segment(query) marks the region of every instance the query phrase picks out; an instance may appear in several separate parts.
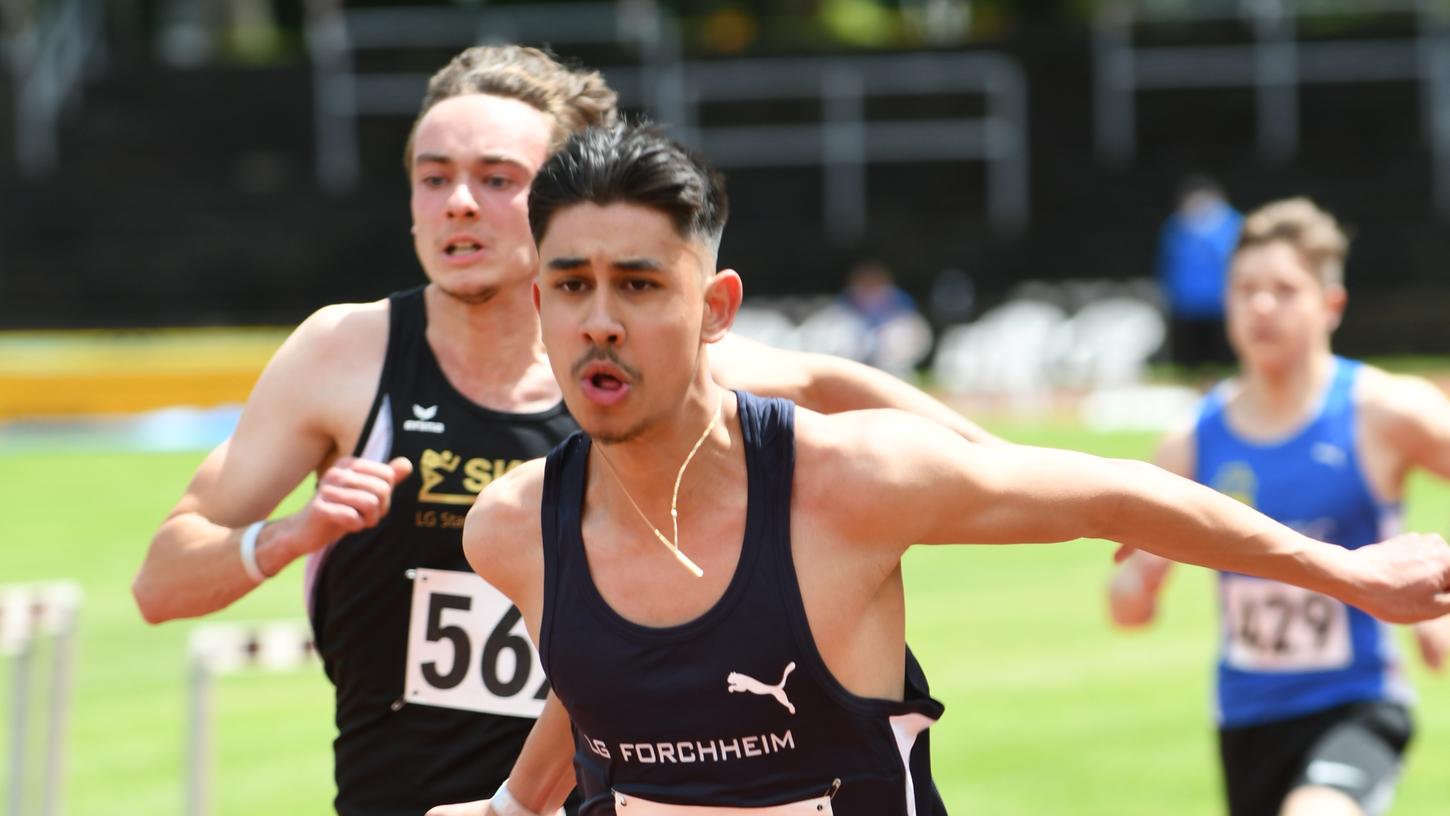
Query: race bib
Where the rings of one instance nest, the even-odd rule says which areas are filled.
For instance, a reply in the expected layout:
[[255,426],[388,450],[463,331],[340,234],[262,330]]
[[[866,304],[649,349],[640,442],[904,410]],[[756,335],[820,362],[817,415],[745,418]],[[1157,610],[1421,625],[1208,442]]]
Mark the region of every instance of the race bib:
[[1244,671],[1271,672],[1321,671],[1343,668],[1351,664],[1352,652],[1348,608],[1335,599],[1294,586],[1230,574],[1223,579],[1223,597],[1225,621],[1225,661],[1230,667]]
[[444,707],[500,715],[536,718],[541,715],[548,688],[538,653],[528,637],[521,614],[505,596],[474,573],[445,570],[417,569],[413,589],[405,674],[404,698],[407,703]]
[[766,807],[750,808],[663,804],[614,791],[615,806],[618,813],[630,816],[832,816],[831,794],[798,802]]

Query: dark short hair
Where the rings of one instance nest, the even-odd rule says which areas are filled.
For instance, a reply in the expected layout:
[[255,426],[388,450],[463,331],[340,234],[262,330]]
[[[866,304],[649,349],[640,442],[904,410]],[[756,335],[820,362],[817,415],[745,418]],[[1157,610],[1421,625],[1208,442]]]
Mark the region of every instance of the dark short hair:
[[1177,189],[1177,201],[1182,202],[1194,195],[1205,194],[1220,198],[1225,198],[1225,192],[1223,187],[1214,177],[1201,173],[1194,173],[1186,176],[1179,181]]
[[728,217],[728,201],[722,176],[697,154],[665,136],[658,127],[643,121],[590,128],[570,138],[568,142],[543,165],[533,182],[528,207],[531,229],[536,242],[541,242],[556,212],[582,202],[595,204],[628,203],[650,208],[669,216],[680,237],[704,239],[716,252]]

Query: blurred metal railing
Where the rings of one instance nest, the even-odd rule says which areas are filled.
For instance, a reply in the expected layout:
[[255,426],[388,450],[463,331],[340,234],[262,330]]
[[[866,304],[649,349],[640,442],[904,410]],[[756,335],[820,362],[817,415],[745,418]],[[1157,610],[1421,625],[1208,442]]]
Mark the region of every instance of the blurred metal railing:
[[[479,42],[540,42],[558,45],[616,44],[630,47],[642,57],[637,65],[599,66],[625,104],[645,110],[723,167],[821,166],[828,228],[839,241],[861,233],[867,218],[866,169],[872,163],[983,161],[987,167],[987,218],[1000,233],[1017,233],[1027,223],[1028,211],[1027,87],[1022,69],[1008,57],[992,53],[682,61],[678,22],[651,3],[579,3],[532,9],[399,8],[342,10],[337,0],[309,0],[308,42],[314,65],[318,176],[325,190],[349,190],[358,180],[357,122],[362,116],[409,114],[417,110],[427,79],[423,74],[358,73],[352,56],[359,51],[469,45]],[[901,95],[971,95],[985,100],[985,115],[874,121],[866,116],[866,100]],[[700,125],[700,109],[714,103],[793,100],[819,105],[819,120],[804,124]]]
[[65,106],[79,95],[87,64],[99,53],[105,4],[96,0],[62,0],[31,7],[29,15],[16,14],[9,22],[14,28],[7,38],[5,49],[15,83],[15,151],[19,170],[26,178],[37,178],[49,173],[59,160],[59,120]]
[[622,96],[670,121],[680,118],[680,36],[676,19],[655,9],[653,4],[589,2],[495,9],[471,7],[394,7],[343,9],[340,0],[307,0],[306,40],[313,66],[318,179],[324,188],[338,193],[355,187],[360,171],[357,137],[357,123],[362,116],[411,114],[417,112],[430,74],[413,72],[359,72],[353,59],[357,52],[427,48],[461,48],[481,43],[546,42],[551,46],[607,45],[621,47],[639,56],[635,65],[591,66],[606,71],[611,86]]
[[[756,59],[689,63],[685,72],[689,118],[679,125],[683,140],[699,146],[712,162],[722,167],[821,166],[823,178],[826,223],[831,236],[841,241],[861,233],[867,222],[866,170],[869,164],[980,160],[987,165],[986,203],[989,221],[1000,233],[1017,234],[1028,219],[1027,83],[1021,68],[1009,57],[992,53],[971,53],[831,58]],[[704,103],[782,99],[819,100],[821,112],[818,124],[757,124],[701,128],[697,123],[699,107]],[[866,114],[866,99],[904,95],[980,95],[985,100],[986,114],[914,119],[870,120]]]
[[[1278,164],[1292,159],[1300,146],[1298,95],[1300,86],[1410,80],[1420,84],[1425,137],[1432,151],[1434,208],[1443,217],[1450,218],[1450,10],[1444,0],[1318,0],[1241,0],[1235,3],[1203,2],[1181,4],[1112,2],[1102,6],[1097,17],[1094,38],[1095,137],[1098,156],[1107,163],[1122,164],[1134,159],[1137,90],[1250,87],[1256,92],[1259,152],[1263,160]],[[1304,40],[1299,37],[1299,21],[1306,16],[1328,17],[1370,13],[1414,15],[1416,32],[1411,38]],[[1252,41],[1217,45],[1140,46],[1133,43],[1134,28],[1141,24],[1225,22],[1241,21],[1252,29]]]

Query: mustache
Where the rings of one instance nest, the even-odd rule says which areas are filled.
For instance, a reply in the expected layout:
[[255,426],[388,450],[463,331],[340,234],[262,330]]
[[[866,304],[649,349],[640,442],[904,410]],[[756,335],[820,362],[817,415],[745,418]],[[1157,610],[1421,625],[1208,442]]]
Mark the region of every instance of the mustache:
[[586,366],[593,362],[600,361],[609,362],[617,367],[633,381],[638,381],[643,378],[638,371],[621,360],[612,347],[593,346],[571,366],[571,377],[578,378]]

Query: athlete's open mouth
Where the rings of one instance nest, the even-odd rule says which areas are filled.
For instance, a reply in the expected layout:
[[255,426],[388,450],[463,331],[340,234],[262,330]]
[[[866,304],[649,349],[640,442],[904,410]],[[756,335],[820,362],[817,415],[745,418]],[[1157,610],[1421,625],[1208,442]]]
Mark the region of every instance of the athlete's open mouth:
[[605,373],[595,373],[589,379],[593,386],[602,390],[609,391],[615,391],[624,386],[624,383],[616,377]]
[[445,254],[450,256],[475,252],[482,249],[482,245],[475,242],[463,241],[449,243],[445,249]]
[[615,365],[608,362],[596,360],[584,366],[579,373],[581,387],[586,398],[601,406],[610,406],[620,403],[631,390],[631,381],[630,374]]

